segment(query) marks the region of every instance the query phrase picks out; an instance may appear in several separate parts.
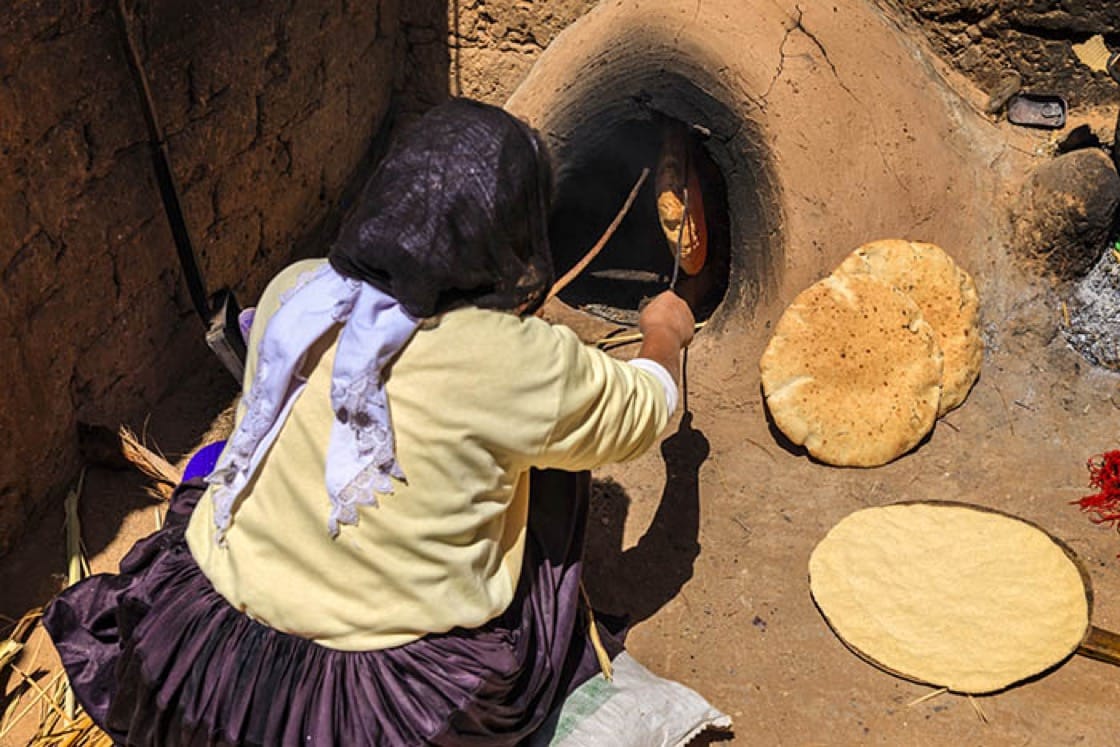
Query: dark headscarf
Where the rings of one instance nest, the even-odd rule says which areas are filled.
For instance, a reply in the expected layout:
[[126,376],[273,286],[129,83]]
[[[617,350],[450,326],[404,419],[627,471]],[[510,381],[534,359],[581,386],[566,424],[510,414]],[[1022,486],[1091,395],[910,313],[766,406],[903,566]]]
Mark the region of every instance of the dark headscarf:
[[396,298],[410,314],[424,318],[465,304],[529,314],[541,305],[554,279],[547,224],[551,187],[550,163],[542,142],[526,125],[500,108],[465,99],[455,99],[431,110],[402,134],[368,181],[329,254],[330,263],[340,274],[366,281]]

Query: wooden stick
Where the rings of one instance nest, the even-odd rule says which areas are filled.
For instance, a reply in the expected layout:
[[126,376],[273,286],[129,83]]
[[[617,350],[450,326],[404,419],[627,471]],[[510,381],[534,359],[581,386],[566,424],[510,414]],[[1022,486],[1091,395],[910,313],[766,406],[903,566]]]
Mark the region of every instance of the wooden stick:
[[[68,558],[68,573],[67,586],[72,586],[86,577],[87,563],[82,551],[81,528],[78,505],[82,493],[86,471],[84,466],[80,473],[77,484],[68,494],[64,502],[65,514],[66,542]],[[64,691],[63,708],[67,719],[72,722],[78,713],[75,694],[67,681]]]
[[[639,332],[622,335],[607,335],[596,342],[596,345],[601,348],[609,346],[619,346],[643,341],[643,335]],[[694,331],[699,331],[705,327],[706,321],[694,323]]]
[[927,693],[915,699],[907,704],[908,707],[914,707],[929,700],[949,692],[947,688],[943,687]]
[[17,656],[24,648],[27,635],[37,623],[42,614],[41,608],[36,608],[23,616],[17,623],[7,639],[0,643],[0,673],[10,663],[15,660]]
[[64,718],[69,718],[53,700],[48,692],[33,679],[32,675],[13,665],[12,670],[18,674],[27,685],[36,691],[36,703],[43,703],[58,715]]
[[[15,710],[19,705],[20,696],[12,701],[12,706],[5,712],[4,717],[3,727],[0,731],[0,739],[2,739],[35,708],[40,706],[40,698],[36,697],[29,703],[17,715]],[[47,685],[49,689],[65,674],[65,670],[60,670],[52,676]]]
[[619,226],[635,200],[640,189],[649,174],[649,168],[644,168],[622,207],[596,244],[586,253],[584,257],[553,285],[548,294],[546,301],[556,296],[579,275],[596,256],[600,253]]

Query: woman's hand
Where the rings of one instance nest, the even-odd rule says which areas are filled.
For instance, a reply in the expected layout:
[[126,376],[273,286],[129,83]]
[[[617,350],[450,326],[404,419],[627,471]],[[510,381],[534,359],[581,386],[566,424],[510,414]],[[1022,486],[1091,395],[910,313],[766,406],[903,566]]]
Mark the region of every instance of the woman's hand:
[[637,356],[660,363],[672,376],[679,384],[680,351],[690,343],[693,337],[695,324],[694,316],[688,304],[672,291],[665,291],[655,298],[643,309],[639,318],[639,327],[644,340]]
[[678,350],[688,346],[693,337],[695,321],[692,311],[686,302],[673,291],[665,291],[653,299],[642,311],[639,318],[639,328],[646,339],[652,334],[662,334],[674,340]]

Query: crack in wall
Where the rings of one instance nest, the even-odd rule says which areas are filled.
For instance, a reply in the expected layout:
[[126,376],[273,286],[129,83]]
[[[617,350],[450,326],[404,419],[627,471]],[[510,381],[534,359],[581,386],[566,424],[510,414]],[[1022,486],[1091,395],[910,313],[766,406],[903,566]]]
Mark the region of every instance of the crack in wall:
[[[688,25],[693,25],[699,17],[702,7],[702,0],[697,0],[695,9]],[[674,38],[674,47],[679,43],[680,36],[684,29],[683,24],[678,30]]]
[[786,28],[786,32],[779,47],[779,62],[774,75],[761,99],[765,103],[776,84],[784,71],[786,56],[785,48],[793,33],[799,31],[818,49],[840,87],[859,103],[859,100],[848,86],[844,83],[823,42],[804,25],[804,10],[798,5],[794,5],[797,14],[791,26]]
[[795,29],[800,31],[806,35],[820,51],[824,59],[837,81],[838,85],[858,102],[859,100],[847,85],[843,81],[835,65],[832,61],[823,43],[811,32],[807,28],[803,22],[803,17],[804,13],[800,6],[795,6],[798,13]]
[[[779,60],[777,68],[765,92],[761,97],[763,110],[773,90],[785,70],[786,46],[795,31],[802,33],[816,48],[820,53],[840,88],[862,107],[862,101],[845,83],[841,77],[824,44],[804,23],[804,11],[799,5],[795,5],[796,17],[792,19],[792,25],[788,26],[779,47]],[[899,185],[906,194],[911,195],[913,190],[899,176],[887,157],[873,118],[868,117],[868,125],[872,130],[874,147],[885,169]]]
[[766,90],[760,98],[762,103],[762,108],[765,108],[769,96],[784,70],[784,66],[786,57],[785,52],[785,47],[791,35],[800,22],[800,8],[798,8],[799,16],[795,24],[787,28],[779,47],[779,59],[777,68]]

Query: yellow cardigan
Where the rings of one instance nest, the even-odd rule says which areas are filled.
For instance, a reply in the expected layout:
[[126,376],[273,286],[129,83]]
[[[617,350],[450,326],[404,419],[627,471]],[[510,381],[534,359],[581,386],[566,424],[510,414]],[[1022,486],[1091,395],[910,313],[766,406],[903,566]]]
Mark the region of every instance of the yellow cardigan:
[[[303,369],[309,380],[236,509],[223,548],[214,542],[213,505],[208,492],[198,504],[186,535],[192,554],[215,588],[235,607],[265,624],[339,650],[371,650],[404,644],[430,633],[481,625],[507,609],[520,576],[528,503],[528,469],[535,466],[578,470],[635,457],[653,444],[670,419],[665,389],[656,376],[584,345],[569,329],[496,311],[464,307],[418,329],[393,366],[386,386],[399,461],[406,477],[377,507],[359,507],[359,525],[344,525],[333,540],[326,529],[330,503],[324,484],[324,465],[332,418],[329,395],[336,329],[313,348]],[[277,276],[262,296],[251,336],[246,380],[250,382],[261,333],[284,291],[322,260],[298,262]]]

